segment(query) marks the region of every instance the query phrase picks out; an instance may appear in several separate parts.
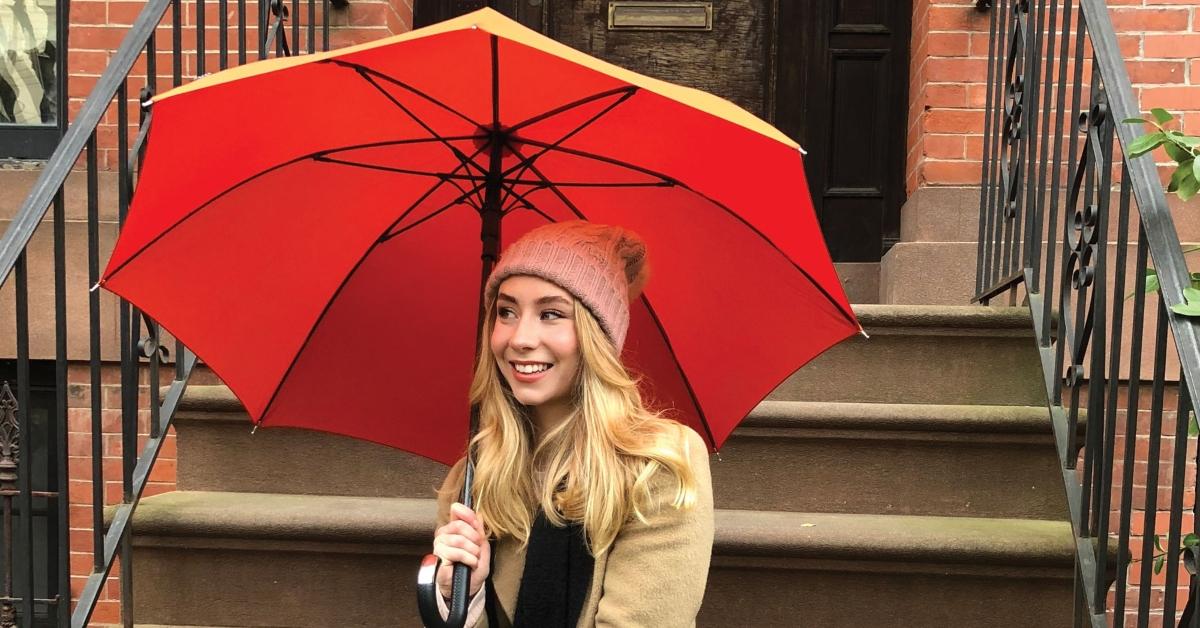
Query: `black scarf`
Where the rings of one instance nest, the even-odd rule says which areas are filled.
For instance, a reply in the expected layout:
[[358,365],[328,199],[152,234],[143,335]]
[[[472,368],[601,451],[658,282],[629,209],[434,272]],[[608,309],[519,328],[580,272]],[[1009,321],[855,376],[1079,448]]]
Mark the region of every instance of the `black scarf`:
[[577,624],[584,604],[588,596],[594,567],[594,558],[588,550],[582,525],[576,522],[563,527],[552,526],[540,509],[531,529],[515,612],[514,628],[574,628]]

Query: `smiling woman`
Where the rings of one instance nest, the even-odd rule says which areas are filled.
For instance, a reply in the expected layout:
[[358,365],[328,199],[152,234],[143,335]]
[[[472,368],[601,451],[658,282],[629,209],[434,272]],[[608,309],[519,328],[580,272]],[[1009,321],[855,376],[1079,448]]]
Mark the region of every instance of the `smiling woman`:
[[480,408],[480,430],[472,442],[476,454],[475,511],[453,501],[461,490],[464,463],[455,464],[441,489],[434,553],[443,560],[437,576],[442,595],[449,596],[453,563],[471,566],[469,626],[563,627],[600,625],[693,626],[704,592],[713,536],[712,499],[706,445],[697,432],[648,410],[620,357],[629,325],[629,303],[639,295],[648,277],[645,246],[637,234],[618,228],[573,221],[547,225],[530,231],[506,250],[486,285],[487,316],[483,330],[484,350],[477,361],[470,397]]

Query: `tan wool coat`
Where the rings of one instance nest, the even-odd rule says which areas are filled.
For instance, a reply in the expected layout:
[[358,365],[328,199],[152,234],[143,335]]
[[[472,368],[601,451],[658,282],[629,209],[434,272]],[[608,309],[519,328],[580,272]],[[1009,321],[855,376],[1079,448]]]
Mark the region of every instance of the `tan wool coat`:
[[[705,591],[713,541],[714,521],[708,450],[702,438],[692,430],[685,428],[690,461],[696,477],[697,499],[692,509],[680,510],[672,506],[673,483],[664,472],[651,481],[652,506],[645,513],[648,524],[633,518],[622,528],[610,549],[596,558],[589,594],[581,612],[577,628],[693,628]],[[492,582],[500,607],[498,620],[501,626],[487,628],[510,628],[513,620],[525,559],[520,543],[510,537],[492,541]],[[449,472],[439,495],[437,525],[442,526],[448,521],[450,504],[458,498],[452,487],[460,487],[464,464],[461,460]],[[488,627],[486,614],[475,627]]]

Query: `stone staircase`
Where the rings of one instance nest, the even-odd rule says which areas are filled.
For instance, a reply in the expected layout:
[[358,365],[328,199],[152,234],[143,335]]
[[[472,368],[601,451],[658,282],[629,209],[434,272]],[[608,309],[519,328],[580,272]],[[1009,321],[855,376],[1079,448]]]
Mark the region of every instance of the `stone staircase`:
[[[857,337],[831,350],[785,382],[747,418],[712,462],[716,507],[716,539],[700,626],[889,626],[918,627],[1063,626],[1071,621],[1074,552],[1029,316],[1024,308],[865,305],[854,308],[872,339]],[[250,435],[250,423],[233,395],[222,386],[192,386],[177,418],[179,491],[143,499],[134,518],[136,618],[159,626],[418,626],[413,588],[417,561],[429,550],[434,516],[433,491],[446,471],[443,466],[387,448],[316,432],[269,428]]]

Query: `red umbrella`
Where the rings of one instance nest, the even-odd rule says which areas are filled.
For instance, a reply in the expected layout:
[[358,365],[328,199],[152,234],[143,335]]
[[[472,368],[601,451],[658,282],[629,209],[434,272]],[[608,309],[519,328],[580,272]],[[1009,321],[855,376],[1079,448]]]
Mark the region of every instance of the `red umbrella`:
[[579,218],[633,228],[649,245],[653,276],[643,299],[633,305],[625,362],[647,376],[647,396],[671,407],[716,448],[765,395],[806,362],[859,329],[827,253],[811,204],[798,145],[765,122],[715,96],[637,75],[559,44],[488,9],[389,39],[322,54],[265,61],[208,76],[155,98],[144,166],[128,219],[100,283],[142,309],[192,349],[234,391],[258,426],[299,427],[350,435],[452,463],[463,454],[468,432],[467,391],[475,352],[482,244],[508,243],[539,223]]

